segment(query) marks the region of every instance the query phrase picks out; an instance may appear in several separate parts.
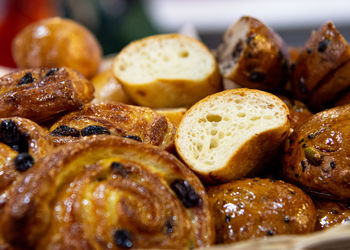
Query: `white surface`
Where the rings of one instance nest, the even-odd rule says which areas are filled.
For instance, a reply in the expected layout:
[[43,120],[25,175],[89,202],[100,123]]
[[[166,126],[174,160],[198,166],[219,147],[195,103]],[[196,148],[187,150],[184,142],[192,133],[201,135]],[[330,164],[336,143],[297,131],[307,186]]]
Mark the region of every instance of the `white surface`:
[[268,25],[274,28],[281,28],[285,29],[315,26],[319,26],[325,22],[331,20],[338,25],[345,24],[350,24],[350,0],[294,0],[290,1],[282,0],[144,0],[146,10],[152,22],[160,31],[167,32],[173,32],[179,29],[185,23],[191,23],[201,32],[220,32],[224,30],[231,24],[238,20],[242,15],[250,15],[259,19]]

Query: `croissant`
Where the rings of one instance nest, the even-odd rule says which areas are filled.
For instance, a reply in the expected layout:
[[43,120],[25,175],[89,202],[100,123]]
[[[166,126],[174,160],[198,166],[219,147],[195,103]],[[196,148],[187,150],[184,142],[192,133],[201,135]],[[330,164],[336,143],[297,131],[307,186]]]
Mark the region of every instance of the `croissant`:
[[173,146],[174,142],[175,126],[164,116],[156,112],[149,108],[123,104],[121,103],[102,103],[86,105],[81,111],[73,112],[64,116],[59,120],[50,128],[50,132],[53,142],[58,145],[74,141],[80,138],[96,134],[106,134],[117,135],[130,138],[135,140],[154,145],[159,146],[164,149],[169,149]]
[[36,122],[41,122],[46,121],[63,112],[73,111],[79,109],[86,103],[92,100],[94,88],[92,84],[77,72],[69,68],[64,67],[60,68],[41,68],[22,70],[8,74],[0,78],[0,117],[18,116],[28,118]]
[[210,215],[209,204],[204,188],[198,178],[184,165],[172,155],[154,146],[115,136],[100,135],[87,137],[72,143],[59,147],[29,172],[24,180],[16,186],[14,194],[5,209],[0,229],[7,243],[19,248],[54,249],[108,249],[131,248],[190,248],[206,246],[214,242],[214,224]]

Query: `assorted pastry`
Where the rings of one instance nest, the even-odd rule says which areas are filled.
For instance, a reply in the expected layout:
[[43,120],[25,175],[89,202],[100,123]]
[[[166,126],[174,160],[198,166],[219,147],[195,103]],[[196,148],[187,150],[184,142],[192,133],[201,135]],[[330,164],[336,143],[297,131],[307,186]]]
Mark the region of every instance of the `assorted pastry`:
[[348,43],[330,21],[313,32],[303,48],[288,47],[279,35],[260,21],[246,15],[229,27],[217,49],[211,52],[201,41],[179,34],[155,35],[130,43],[99,73],[102,50],[95,37],[81,25],[67,19],[51,18],[32,24],[19,33],[13,43],[13,53],[18,69],[9,71],[0,78],[0,249],[128,249],[173,248],[190,249],[276,235],[307,234],[350,221],[349,203],[350,199],[350,91],[350,49]]

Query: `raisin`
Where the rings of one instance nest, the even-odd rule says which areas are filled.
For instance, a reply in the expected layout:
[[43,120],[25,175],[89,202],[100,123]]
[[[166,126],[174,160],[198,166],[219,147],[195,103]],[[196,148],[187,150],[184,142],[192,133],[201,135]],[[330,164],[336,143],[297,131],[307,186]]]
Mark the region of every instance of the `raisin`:
[[113,172],[119,175],[124,177],[128,176],[128,173],[123,164],[119,162],[114,162],[111,164],[111,168]]
[[194,207],[200,205],[202,200],[201,199],[194,189],[187,181],[180,179],[176,179],[170,185],[172,189],[175,193],[178,198],[186,208],[189,208]]
[[296,173],[293,175],[297,178],[301,177],[300,176],[298,173]]
[[86,127],[81,130],[81,135],[84,136],[96,135],[103,134],[110,134],[110,131],[106,128],[102,126],[94,125]]
[[320,41],[318,45],[318,52],[324,52],[327,48],[330,42],[330,40],[326,39],[321,41]]
[[259,72],[251,72],[249,77],[251,81],[256,82],[260,82],[265,80],[266,76],[266,74]]
[[312,53],[312,49],[311,48],[307,48],[306,52],[308,53],[306,54],[311,54]]
[[236,45],[234,48],[233,53],[232,51],[232,56],[234,61],[238,61],[237,60],[241,54],[243,50],[243,42],[240,40]]
[[80,137],[80,133],[79,130],[76,129],[65,125],[61,125],[57,127],[50,133],[50,134],[54,136],[65,136]]
[[1,122],[0,129],[1,136],[0,137],[0,141],[9,146],[15,150],[20,153],[24,152],[28,152],[29,148],[26,136],[20,133],[20,132],[16,124],[13,120],[4,120]]
[[330,166],[333,170],[334,169],[336,165],[337,164],[333,161],[330,162]]
[[113,234],[113,238],[116,245],[121,248],[130,248],[133,246],[133,242],[132,242],[130,233],[126,230],[117,229],[119,230],[115,230]]
[[306,168],[306,164],[304,160],[302,160],[301,163],[302,168],[302,172],[305,172]]
[[225,220],[227,223],[230,222],[231,218],[230,215],[225,215]]
[[132,139],[137,141],[142,142],[142,140],[139,136],[135,135],[128,135],[126,136],[125,137],[125,138]]
[[20,172],[23,172],[27,170],[34,164],[34,160],[32,156],[28,153],[21,153],[17,155],[17,156],[14,160],[15,165],[15,169]]
[[166,234],[170,234],[174,232],[174,222],[172,218],[171,218],[166,221],[164,226]]
[[45,77],[48,77],[55,74],[58,70],[58,68],[51,68],[45,75]]
[[34,81],[34,78],[33,78],[31,73],[29,72],[27,72],[20,80],[18,83],[18,85],[21,85],[31,83]]

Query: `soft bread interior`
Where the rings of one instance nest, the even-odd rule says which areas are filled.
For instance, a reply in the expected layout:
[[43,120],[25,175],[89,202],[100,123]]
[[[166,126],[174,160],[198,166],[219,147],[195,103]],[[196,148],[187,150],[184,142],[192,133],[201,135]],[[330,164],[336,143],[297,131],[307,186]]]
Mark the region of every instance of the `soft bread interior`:
[[142,84],[154,81],[158,79],[184,79],[192,81],[200,81],[210,75],[215,68],[215,61],[209,50],[200,42],[194,39],[181,35],[165,35],[155,36],[140,40],[133,43],[128,46],[118,55],[114,65],[114,72],[122,82],[126,82],[130,84]]
[[243,93],[242,89],[235,89],[239,91],[230,90],[213,95],[198,103],[186,113],[181,122],[177,134],[176,146],[179,152],[188,164],[198,172],[205,173],[224,167],[238,149],[255,135],[284,126],[287,122],[288,111],[280,99],[272,95],[262,91],[247,91]]
[[216,52],[216,56],[218,60],[219,66],[220,71],[223,76],[227,76],[231,74],[235,69],[237,67],[237,63],[240,57],[246,46],[246,43],[249,30],[249,24],[244,20],[246,19],[241,19],[236,23],[228,29],[224,35],[223,40]]

